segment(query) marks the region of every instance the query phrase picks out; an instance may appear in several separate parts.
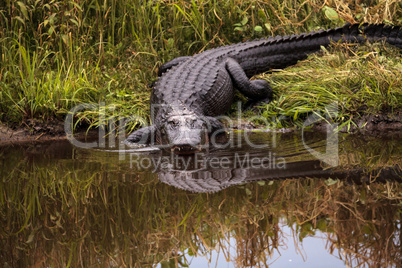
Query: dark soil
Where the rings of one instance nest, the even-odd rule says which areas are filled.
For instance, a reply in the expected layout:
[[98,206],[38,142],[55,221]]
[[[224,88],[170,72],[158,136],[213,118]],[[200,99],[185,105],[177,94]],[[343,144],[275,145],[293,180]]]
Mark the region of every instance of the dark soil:
[[[15,143],[20,143],[41,141],[52,140],[62,140],[67,139],[66,134],[64,128],[64,122],[60,120],[51,120],[43,122],[36,120],[28,120],[20,125],[16,126],[7,126],[1,123],[0,124],[0,145]],[[91,136],[96,135],[97,131],[96,130],[88,131],[86,127],[81,127],[74,132],[74,137],[79,138],[87,136]]]
[[[340,132],[358,133],[370,135],[376,135],[399,134],[402,136],[402,112],[397,114],[385,114],[365,115],[358,119],[354,120],[355,125],[351,124],[349,129],[345,125]],[[313,128],[315,130],[322,131],[326,131],[326,124],[321,122],[314,125]]]
[[[18,126],[10,127],[0,123],[0,145],[11,143],[32,142],[39,141],[54,140],[67,139],[63,121],[53,120],[45,122],[41,122],[37,120],[29,120]],[[390,115],[386,114],[366,115],[361,118],[354,121],[357,126],[351,125],[349,131],[346,126],[340,131],[342,132],[363,133],[361,134],[373,135],[400,134],[402,138],[402,113]],[[77,131],[76,129],[74,136],[80,137],[97,135],[97,130],[87,131],[87,126],[81,126]],[[233,130],[254,130],[259,128],[252,123],[244,121],[239,126],[235,126]],[[312,128],[313,130],[322,131],[326,131],[327,124],[323,123],[317,123]],[[272,131],[287,132],[292,131],[292,129],[277,129]]]

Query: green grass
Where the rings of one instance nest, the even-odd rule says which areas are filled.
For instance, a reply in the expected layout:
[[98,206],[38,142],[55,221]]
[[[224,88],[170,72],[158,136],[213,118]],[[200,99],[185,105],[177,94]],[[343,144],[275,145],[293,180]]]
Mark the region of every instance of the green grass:
[[329,50],[311,56],[306,60],[285,70],[276,70],[272,73],[260,76],[269,81],[275,90],[274,100],[262,108],[262,115],[267,118],[278,127],[293,125],[301,126],[307,117],[314,113],[319,113],[323,117],[335,108],[337,114],[334,120],[340,123],[340,127],[353,125],[353,120],[367,114],[375,114],[379,113],[394,114],[402,110],[402,80],[401,76],[402,66],[402,59],[398,49],[379,43],[372,45],[335,45]]
[[[0,121],[12,124],[19,124],[29,119],[47,120],[56,118],[62,120],[70,109],[80,103],[105,103],[108,108],[104,117],[115,121],[133,114],[146,120],[150,117],[148,105],[150,90],[146,85],[156,79],[156,70],[159,65],[180,55],[191,55],[210,48],[251,39],[286,34],[306,32],[319,29],[340,26],[347,22],[381,22],[397,25],[402,24],[402,4],[397,1],[375,1],[369,6],[351,1],[330,3],[320,0],[306,1],[212,1],[200,0],[188,2],[183,0],[153,1],[126,0],[88,1],[65,0],[57,2],[7,0],[0,2]],[[313,110],[322,110],[329,101],[337,101],[341,112],[338,120],[343,121],[359,115],[356,100],[366,103],[368,113],[400,111],[400,78],[395,78],[400,70],[400,52],[388,48],[382,49],[377,45],[345,58],[341,55],[345,50],[331,50],[323,55],[324,60],[315,56],[293,68],[265,76],[274,86],[276,99],[262,114],[268,118],[280,118],[287,116],[292,119],[282,123],[286,125],[296,125]],[[100,111],[80,111],[75,117],[78,122],[85,121],[88,126],[95,127],[102,123]],[[367,63],[372,64],[380,72],[373,75]],[[138,125],[139,119],[127,124],[130,130]],[[348,75],[342,73],[350,67],[354,67]],[[390,72],[380,71],[382,65],[384,69],[397,70]],[[312,92],[308,98],[302,91]],[[379,48],[379,55],[372,54]],[[341,92],[333,88],[343,88]],[[328,64],[327,60],[331,60],[333,65]],[[309,85],[313,77],[315,82]],[[297,72],[297,77],[290,74]],[[347,96],[352,91],[353,96]]]

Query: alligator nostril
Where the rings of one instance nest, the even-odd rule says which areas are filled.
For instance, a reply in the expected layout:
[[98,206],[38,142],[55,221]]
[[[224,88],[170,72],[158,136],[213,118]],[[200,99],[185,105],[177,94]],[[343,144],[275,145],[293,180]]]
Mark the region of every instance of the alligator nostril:
[[197,152],[199,152],[201,149],[199,145],[182,144],[178,144],[171,147],[171,151],[178,154],[191,154]]

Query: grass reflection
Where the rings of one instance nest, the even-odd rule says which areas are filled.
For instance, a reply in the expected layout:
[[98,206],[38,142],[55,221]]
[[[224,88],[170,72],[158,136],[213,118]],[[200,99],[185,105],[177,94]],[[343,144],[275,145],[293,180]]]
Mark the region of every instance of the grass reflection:
[[[180,190],[160,182],[155,174],[128,169],[125,163],[115,163],[110,155],[76,150],[70,147],[64,151],[62,145],[54,155],[43,147],[41,156],[29,154],[39,148],[27,148],[23,150],[12,148],[2,150],[0,190],[0,254],[1,266],[7,267],[44,266],[61,267],[120,266],[139,267],[154,266],[159,263],[169,266],[185,266],[191,255],[204,255],[216,249],[238,266],[268,266],[274,253],[283,251],[287,243],[295,243],[285,238],[281,228],[284,219],[294,230],[296,244],[319,231],[327,236],[327,249],[331,254],[338,248],[342,254],[337,256],[352,266],[398,266],[401,259],[401,236],[402,184],[393,181],[353,184],[348,181],[313,178],[308,178],[262,181],[234,186],[213,194],[204,193],[198,194]],[[394,166],[400,156],[389,146],[399,146],[397,141],[383,142],[383,146],[363,146],[371,141],[349,141],[343,140],[342,157],[345,170],[359,164],[368,169]],[[234,240],[236,253],[231,256],[228,243],[233,245]],[[361,150],[347,150],[348,143]],[[8,159],[12,159],[14,165],[8,165]]]

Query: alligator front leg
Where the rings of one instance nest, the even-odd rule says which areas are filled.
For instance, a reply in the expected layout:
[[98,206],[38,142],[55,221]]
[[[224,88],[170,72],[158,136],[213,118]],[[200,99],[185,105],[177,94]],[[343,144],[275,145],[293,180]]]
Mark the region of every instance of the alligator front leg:
[[207,116],[205,118],[208,122],[208,134],[209,142],[212,147],[219,148],[223,148],[228,145],[229,137],[226,132],[225,129],[224,125],[217,119],[213,117]]
[[172,60],[165,63],[159,67],[158,72],[158,76],[160,76],[167,71],[173,67],[191,58],[191,56],[181,56],[183,57],[178,57]]
[[150,125],[152,126],[145,127],[138,130],[132,133],[128,136],[124,142],[126,144],[131,146],[135,146],[142,147],[148,145],[152,143],[152,138],[154,138],[156,129],[155,125]]
[[[178,57],[161,65],[158,70],[158,77],[159,77],[173,67],[191,58],[191,56],[181,56],[183,57]],[[153,83],[148,84],[148,88],[152,88],[155,86],[156,82],[157,81],[151,82]]]
[[215,135],[217,135],[221,133],[225,133],[225,129],[222,123],[217,119],[213,117],[207,116],[205,118],[207,123],[208,131],[211,134],[215,133]]
[[240,64],[235,60],[231,58],[228,58],[225,63],[226,70],[228,71],[230,75],[234,85],[239,91],[247,97],[253,100],[258,101],[265,101],[269,102],[269,100],[272,96],[272,89],[267,81],[261,79],[255,80],[250,80],[247,76]]

